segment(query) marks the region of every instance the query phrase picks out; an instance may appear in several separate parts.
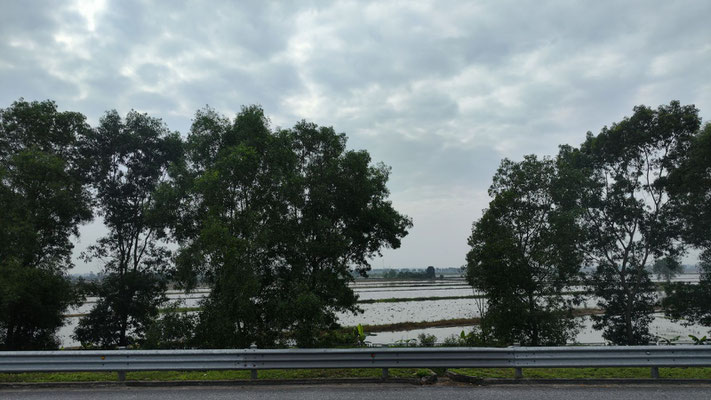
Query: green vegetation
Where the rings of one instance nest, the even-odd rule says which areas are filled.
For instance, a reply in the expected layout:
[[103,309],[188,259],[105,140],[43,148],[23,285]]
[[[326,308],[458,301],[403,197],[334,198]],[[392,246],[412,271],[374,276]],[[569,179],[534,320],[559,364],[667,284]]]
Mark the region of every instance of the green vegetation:
[[695,285],[679,283],[671,283],[666,286],[666,297],[663,299],[662,304],[665,314],[673,320],[684,320],[689,323],[698,323],[707,326],[711,326],[711,251],[705,251],[701,256],[701,277],[699,283]]
[[73,246],[69,237],[78,234],[78,225],[91,219],[90,196],[83,177],[77,139],[90,130],[83,115],[73,112],[59,112],[54,101],[28,102],[21,99],[6,109],[0,109],[0,211],[0,350],[23,350],[57,348],[58,342],[54,332],[63,324],[63,313],[69,305],[79,300],[78,292],[65,273],[72,267],[71,257]]
[[170,132],[160,120],[131,110],[123,121],[116,111],[109,111],[100,121],[99,127],[88,132],[81,142],[86,172],[96,193],[98,210],[109,232],[88,249],[84,257],[86,261],[99,260],[103,263],[104,277],[101,281],[90,284],[92,294],[100,297],[87,316],[80,320],[74,337],[85,346],[96,346],[104,348],[132,345],[143,341],[146,329],[157,316],[159,306],[164,302],[171,254],[159,241],[166,238],[171,215],[158,187],[164,183],[169,166],[180,160],[182,144],[179,134]]
[[480,331],[484,343],[520,343],[524,345],[563,345],[576,334],[576,325],[573,310],[579,299],[576,295],[563,295],[571,280],[577,280],[582,259],[576,243],[581,233],[575,222],[575,215],[565,208],[567,199],[554,160],[528,155],[522,162],[516,163],[504,158],[494,177],[489,193],[493,198],[483,216],[475,223],[469,241],[471,249],[467,256],[467,281],[475,288],[485,293],[488,305],[480,310],[482,315]]
[[387,303],[401,302],[424,301],[437,301],[441,300],[464,299],[469,299],[486,298],[482,295],[472,295],[470,296],[455,296],[433,297],[426,297],[404,298],[397,298],[375,299],[361,300],[357,302],[360,304]]
[[[585,264],[596,269],[586,277],[603,313],[593,316],[594,327],[603,331],[603,338],[620,345],[647,344],[653,338],[648,329],[657,303],[656,286],[651,282],[649,270],[654,265],[659,273],[669,276],[680,267],[680,259],[690,246],[711,249],[710,213],[711,183],[709,152],[711,128],[700,129],[699,109],[674,101],[655,109],[643,106],[635,107],[633,115],[602,129],[598,135],[589,134],[580,148],[562,145],[556,161],[527,156],[519,163],[503,160],[490,189],[493,199],[481,219],[475,222],[469,242],[472,248],[467,257],[467,278],[472,285],[486,293],[489,300],[488,309],[483,309],[481,335],[504,343],[561,344],[576,331],[570,323],[573,298],[555,302],[556,297],[540,298],[541,289],[549,284],[554,291],[577,277],[578,266]],[[698,316],[711,310],[703,286],[668,285],[670,316]]]
[[[254,343],[263,348],[281,346],[292,340],[304,347],[330,345],[338,311],[357,311],[356,297],[348,284],[353,281],[352,271],[366,275],[370,260],[384,248],[397,248],[413,223],[391,206],[387,186],[389,167],[373,163],[367,151],[346,149],[346,135],[303,121],[290,129],[272,129],[261,107],[244,107],[233,121],[208,108],[198,111],[186,142],[156,118],[132,111],[123,119],[114,111],[107,112],[96,129],[89,127],[80,113],[58,112],[54,102],[30,103],[20,100],[0,112],[0,208],[4,211],[0,219],[0,349],[44,349],[57,347],[55,333],[69,304],[79,299],[79,288],[100,297],[93,309],[81,319],[74,336],[86,346],[108,348],[120,346],[183,347],[246,347]],[[93,205],[109,231],[83,254],[86,260],[102,262],[103,280],[75,286],[66,278],[72,247],[69,236],[77,233],[77,225],[90,219]],[[211,292],[200,306],[197,320],[159,312],[168,282],[190,289],[199,281],[209,284]],[[164,244],[176,240],[180,247],[175,258]],[[434,275],[434,267],[427,270],[428,277]]]
[[[377,368],[361,369],[303,369],[259,370],[257,379],[270,380],[323,379],[361,378],[378,379],[382,377],[381,369]],[[162,381],[219,380],[250,380],[250,370],[227,370],[225,371],[152,371],[126,372],[126,380],[133,381]],[[105,382],[117,380],[117,374],[113,372],[102,373],[92,372],[67,372],[65,373],[0,373],[0,382]],[[410,369],[389,369],[389,376],[397,378],[417,378],[424,370]]]
[[652,339],[648,329],[656,301],[656,294],[647,269],[654,260],[663,259],[676,265],[685,247],[679,240],[678,228],[674,223],[675,206],[664,186],[664,180],[679,164],[700,126],[698,111],[693,105],[683,106],[675,101],[656,110],[642,106],[636,107],[632,116],[602,129],[597,136],[589,135],[578,151],[565,146],[561,151],[562,164],[572,169],[570,183],[577,193],[578,205],[581,212],[580,222],[588,236],[586,242],[586,257],[598,267],[591,277],[596,296],[601,298],[598,304],[606,312],[594,318],[596,329],[602,329],[604,338],[616,344],[646,344]]
[[481,322],[479,318],[463,318],[459,319],[453,319],[433,321],[409,322],[387,324],[375,325],[363,325],[364,330],[369,333],[393,331],[400,331],[437,327],[464,326],[477,325]]
[[711,327],[711,124],[706,124],[701,133],[694,138],[679,168],[671,173],[666,185],[673,196],[675,216],[682,228],[682,237],[688,242],[703,250],[700,259],[701,278],[698,285],[675,283],[666,285],[666,296],[662,303],[667,315],[675,319],[682,319]]
[[[646,379],[650,379],[650,368],[530,368],[523,368],[523,378],[556,379],[622,379],[627,378]],[[659,368],[659,377],[662,379],[711,379],[711,368]],[[510,368],[462,368],[460,369],[451,369],[452,372],[458,373],[464,375],[481,378],[491,378],[510,379],[514,378],[514,370]]]
[[351,268],[364,274],[370,269],[369,260],[385,247],[398,248],[412,221],[395,211],[388,199],[387,182],[390,170],[382,164],[372,165],[369,152],[346,150],[346,135],[303,121],[290,129],[272,130],[261,107],[244,107],[233,121],[207,108],[196,114],[186,145],[186,163],[173,171],[179,213],[175,231],[181,245],[177,258],[178,278],[191,287],[200,275],[213,289],[202,305],[193,342],[202,347],[243,348],[255,343],[261,348],[283,346],[292,339],[301,347],[327,346],[332,336],[322,333],[337,328],[336,312],[357,311],[356,298],[348,283],[352,281]]
[[[479,323],[481,329],[463,338],[468,344],[563,344],[576,333],[575,310],[584,296],[596,295],[601,312],[592,312],[596,328],[603,330],[603,337],[616,344],[643,344],[651,339],[648,325],[657,306],[657,289],[665,289],[664,310],[669,317],[711,326],[711,124],[702,127],[698,109],[675,102],[656,108],[635,106],[633,115],[588,136],[579,147],[561,146],[557,158],[526,156],[519,163],[503,159],[489,190],[493,200],[473,227],[466,267],[468,282],[485,295],[366,300],[360,303],[476,299],[483,318],[342,328],[337,323],[338,312],[359,312],[357,298],[349,284],[370,271],[370,261],[385,248],[398,248],[413,222],[393,208],[388,192],[389,167],[373,163],[367,150],[347,150],[345,133],[303,121],[288,129],[272,128],[260,106],[244,107],[232,120],[209,108],[197,111],[187,139],[167,128],[159,119],[132,111],[124,118],[110,110],[93,129],[79,112],[59,112],[54,102],[27,102],[21,99],[0,112],[0,286],[0,350],[54,349],[58,344],[56,333],[67,308],[89,293],[100,297],[91,311],[81,319],[74,336],[87,347],[206,348],[283,347],[295,343],[300,347],[363,346],[363,332]],[[102,262],[102,279],[89,282],[70,282],[66,273],[71,268],[72,236],[78,234],[78,225],[91,219],[93,210],[102,217],[109,232],[86,250],[84,259]],[[649,270],[669,279],[679,269],[681,257],[692,247],[701,250],[701,284],[652,284]],[[191,289],[204,282],[211,291],[197,307],[164,306],[166,287]],[[384,272],[386,276],[408,279],[437,279],[432,265],[423,271]],[[169,242],[177,243],[177,252],[169,251]],[[585,290],[568,289],[584,283]]]
[[421,272],[417,271],[413,271],[403,270],[398,271],[391,269],[386,270],[382,274],[383,279],[422,280],[432,280],[436,279],[435,267],[429,266]]

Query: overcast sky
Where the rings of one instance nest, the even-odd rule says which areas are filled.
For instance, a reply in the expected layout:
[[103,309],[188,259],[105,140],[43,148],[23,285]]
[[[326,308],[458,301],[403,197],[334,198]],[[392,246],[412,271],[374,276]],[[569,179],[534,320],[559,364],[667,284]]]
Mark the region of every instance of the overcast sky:
[[[524,154],[554,155],[559,144],[579,145],[587,131],[599,132],[600,128],[631,114],[634,105],[658,106],[674,99],[698,106],[705,121],[711,109],[711,1],[533,1],[447,2],[443,1],[365,2],[174,1],[159,2],[123,1],[2,1],[0,5],[0,109],[19,99],[54,99],[62,110],[82,111],[93,125],[108,108],[124,114],[132,108],[162,118],[172,130],[187,133],[195,110],[207,104],[230,116],[246,104],[261,104],[275,126],[288,127],[303,118],[348,134],[350,149],[367,149],[375,159],[391,166],[390,196],[396,208],[414,219],[414,226],[399,250],[386,250],[382,259],[374,260],[373,267],[462,266],[472,223],[488,204],[487,187],[501,158],[521,159]],[[100,222],[83,227],[77,250],[89,245],[102,231]],[[85,272],[98,267],[79,263],[74,272]]]

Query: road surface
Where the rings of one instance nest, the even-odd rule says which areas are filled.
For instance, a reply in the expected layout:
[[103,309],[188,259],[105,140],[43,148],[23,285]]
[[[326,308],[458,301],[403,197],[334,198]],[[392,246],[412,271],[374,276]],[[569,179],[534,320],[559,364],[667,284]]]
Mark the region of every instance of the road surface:
[[408,400],[420,400],[443,399],[449,400],[470,399],[512,399],[521,400],[536,399],[615,400],[619,399],[632,400],[682,399],[689,400],[711,398],[711,386],[674,386],[670,385],[620,386],[581,386],[569,385],[547,386],[506,385],[481,387],[466,385],[444,386],[420,386],[396,384],[358,384],[336,385],[325,385],[275,386],[239,386],[221,387],[201,386],[179,387],[118,387],[31,389],[0,389],[0,399],[6,400],[17,399],[94,399],[99,398],[103,400],[142,399],[174,400],[191,399],[207,400],[218,399],[241,399],[260,400],[283,399],[308,400],[333,399],[344,400],[383,399]]

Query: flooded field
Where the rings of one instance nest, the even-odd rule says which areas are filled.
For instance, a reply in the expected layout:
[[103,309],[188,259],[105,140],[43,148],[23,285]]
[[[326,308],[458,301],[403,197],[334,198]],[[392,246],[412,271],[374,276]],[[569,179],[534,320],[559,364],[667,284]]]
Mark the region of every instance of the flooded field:
[[[368,325],[381,325],[398,323],[479,318],[481,304],[486,299],[466,298],[478,294],[462,279],[450,279],[431,281],[390,281],[388,280],[358,280],[352,287],[359,296],[360,301],[367,301],[358,305],[364,312],[360,314],[343,313],[339,315],[339,321],[343,326]],[[454,327],[436,327],[403,331],[381,332],[369,335],[367,340],[374,344],[389,344],[416,339],[419,334],[424,333],[436,336],[439,343],[451,335],[470,330],[472,326],[458,326]],[[685,327],[678,323],[673,323],[659,314],[655,318],[651,328],[654,335],[671,339],[678,336],[682,340],[689,340],[688,335],[704,336],[708,329],[700,326]],[[71,339],[71,335],[79,320],[79,315],[87,313],[95,303],[96,298],[88,298],[84,304],[68,311],[67,324],[60,329],[59,335],[64,347],[72,347],[80,345]],[[180,301],[184,307],[198,307],[201,299],[210,292],[206,288],[188,294],[177,291],[168,292],[168,296],[171,301]],[[604,342],[600,331],[595,331],[589,318],[581,317],[582,329],[574,342],[585,344]],[[684,274],[674,280],[692,282],[698,281],[698,274]],[[595,308],[595,299],[589,298],[579,308]],[[401,299],[398,301],[372,302],[385,299]],[[406,300],[426,298],[428,300]]]
[[[466,334],[472,330],[472,326],[461,326],[428,328],[403,331],[391,331],[369,334],[366,340],[373,345],[386,345],[396,343],[416,342],[420,334],[434,335],[437,339],[437,343],[441,343],[448,337],[454,335],[458,337],[463,330]],[[655,318],[650,327],[650,331],[655,337],[666,339],[679,344],[690,344],[694,342],[687,335],[701,337],[707,335],[710,328],[698,325],[684,326],[678,322],[673,322],[661,314],[655,314]],[[575,340],[568,342],[572,344],[597,344],[601,345],[606,344],[601,331],[593,329],[591,318],[586,316],[579,319],[582,326]]]

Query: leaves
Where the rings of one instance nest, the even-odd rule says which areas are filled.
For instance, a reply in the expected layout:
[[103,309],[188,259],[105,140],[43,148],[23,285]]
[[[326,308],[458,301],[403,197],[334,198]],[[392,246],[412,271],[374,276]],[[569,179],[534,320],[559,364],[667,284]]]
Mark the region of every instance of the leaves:
[[580,222],[587,233],[586,248],[587,263],[597,268],[589,279],[599,299],[598,305],[606,311],[603,315],[593,317],[595,328],[604,330],[603,337],[617,344],[647,344],[652,338],[648,328],[656,302],[656,292],[646,268],[655,261],[664,259],[668,263],[676,264],[685,247],[678,239],[678,228],[673,224],[675,208],[664,186],[665,179],[678,167],[680,156],[685,153],[699,127],[698,110],[692,106],[682,106],[677,102],[672,102],[667,106],[661,106],[655,110],[642,106],[635,107],[633,115],[609,127],[604,127],[596,137],[590,133],[578,152],[569,148],[561,148],[561,157],[569,168],[577,171],[580,181],[574,185],[577,193],[577,206],[581,212]]
[[170,132],[160,120],[131,110],[123,120],[115,111],[109,111],[100,121],[99,127],[87,133],[81,144],[86,169],[96,194],[98,209],[109,232],[87,250],[85,260],[100,260],[103,264],[105,278],[96,289],[99,299],[87,318],[82,319],[74,336],[84,345],[107,347],[124,346],[142,339],[146,327],[158,313],[158,306],[165,301],[163,293],[167,283],[171,253],[165,247],[163,241],[168,235],[167,230],[174,223],[175,211],[169,207],[175,204],[173,193],[168,186],[168,169],[174,164],[181,164],[182,142],[178,134]]
[[27,102],[20,99],[8,108],[0,110],[0,223],[0,347],[6,349],[56,348],[55,332],[63,323],[61,313],[78,298],[65,273],[72,265],[71,260],[72,244],[69,237],[78,234],[77,225],[91,218],[90,197],[80,170],[80,156],[75,142],[89,129],[82,114],[71,112],[59,112],[54,102]]
[[411,225],[410,220],[395,211],[387,198],[388,167],[372,164],[368,152],[346,150],[346,136],[328,128],[303,121],[291,129],[272,131],[261,107],[244,107],[233,122],[210,109],[198,111],[188,139],[186,166],[174,176],[181,194],[180,219],[175,231],[181,245],[178,257],[178,274],[186,284],[193,285],[201,278],[213,288],[211,294],[204,304],[197,335],[212,347],[245,347],[254,342],[261,347],[270,347],[293,339],[299,346],[316,346],[322,338],[322,332],[336,327],[336,311],[357,311],[355,295],[348,286],[352,268],[365,273],[369,268],[368,260],[384,247],[397,247]]
[[567,242],[578,235],[573,220],[567,217],[560,205],[556,189],[559,182],[555,162],[549,159],[540,160],[530,154],[517,164],[504,158],[493,180],[489,193],[493,199],[482,217],[474,225],[469,242],[471,249],[467,256],[467,279],[474,288],[483,291],[488,300],[488,307],[482,318],[482,328],[497,341],[508,343],[518,342],[532,345],[563,344],[575,334],[575,324],[572,319],[572,308],[577,298],[563,296],[563,289],[575,281],[580,267],[579,252]]

